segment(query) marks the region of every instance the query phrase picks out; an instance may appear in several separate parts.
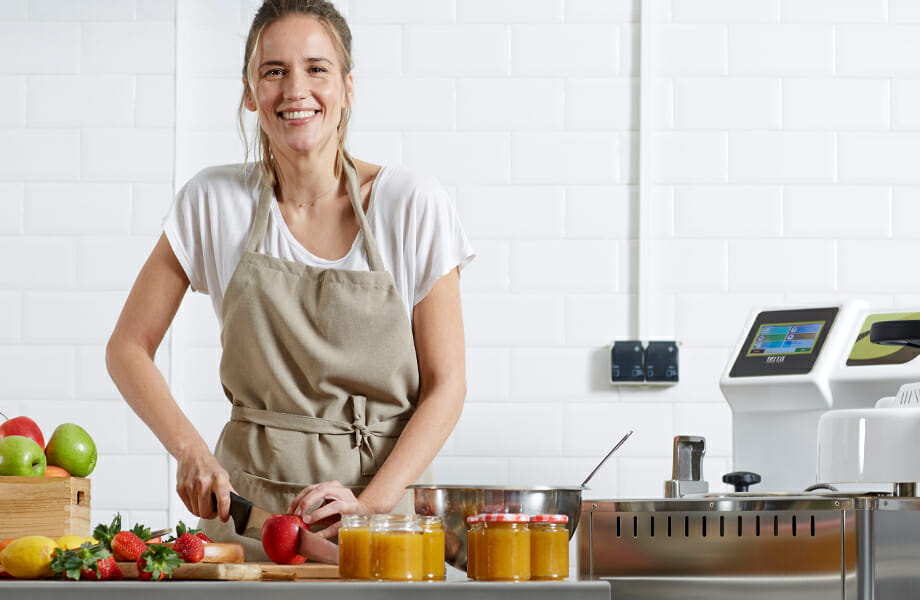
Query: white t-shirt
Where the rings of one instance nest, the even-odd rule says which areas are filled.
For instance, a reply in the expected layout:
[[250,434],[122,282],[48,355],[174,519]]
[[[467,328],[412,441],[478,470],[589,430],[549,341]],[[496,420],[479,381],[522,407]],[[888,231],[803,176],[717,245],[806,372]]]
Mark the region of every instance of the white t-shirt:
[[[455,267],[464,268],[475,256],[459,221],[455,208],[443,187],[433,178],[420,176],[402,168],[382,167],[373,183],[366,216],[386,268],[392,275],[411,321],[413,307],[426,296],[436,281]],[[247,165],[244,170],[239,164],[211,167],[199,172],[180,190],[164,220],[164,232],[194,291],[209,294],[216,314],[221,322],[223,296],[243,252],[258,202],[260,179],[255,165]],[[273,200],[268,220],[266,236],[258,251],[278,258],[324,268],[369,271],[363,235],[360,231],[347,254],[338,260],[327,260],[312,254],[297,241],[286,225],[277,203]]]

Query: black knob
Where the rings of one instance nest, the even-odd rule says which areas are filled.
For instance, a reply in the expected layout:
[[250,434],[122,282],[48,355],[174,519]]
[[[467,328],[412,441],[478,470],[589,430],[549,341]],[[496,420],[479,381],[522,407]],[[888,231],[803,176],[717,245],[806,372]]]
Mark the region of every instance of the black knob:
[[722,478],[724,483],[734,485],[734,492],[747,492],[750,485],[760,483],[762,479],[760,475],[756,473],[745,471],[738,471],[724,474]]

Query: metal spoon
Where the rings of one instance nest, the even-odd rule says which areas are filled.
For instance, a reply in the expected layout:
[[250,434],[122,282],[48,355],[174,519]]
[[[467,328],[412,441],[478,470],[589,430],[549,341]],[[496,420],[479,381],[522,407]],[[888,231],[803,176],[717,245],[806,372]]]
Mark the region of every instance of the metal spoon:
[[582,488],[586,488],[587,484],[604,464],[614,453],[618,449],[623,445],[628,438],[635,432],[631,430],[626,433],[590,473],[585,479],[581,485]]

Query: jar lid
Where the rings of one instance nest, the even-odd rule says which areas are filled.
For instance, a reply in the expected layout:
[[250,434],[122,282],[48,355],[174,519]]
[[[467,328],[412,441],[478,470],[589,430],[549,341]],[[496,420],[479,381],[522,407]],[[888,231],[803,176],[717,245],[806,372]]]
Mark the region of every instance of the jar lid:
[[480,514],[475,514],[477,515],[472,515],[468,517],[467,517],[466,521],[468,525],[470,525],[481,522],[482,520],[482,515]]
[[561,514],[542,514],[531,517],[530,522],[539,523],[567,523],[569,519],[567,515]]
[[481,515],[484,522],[520,522],[527,523],[530,519],[530,515],[519,513],[486,513],[488,514]]

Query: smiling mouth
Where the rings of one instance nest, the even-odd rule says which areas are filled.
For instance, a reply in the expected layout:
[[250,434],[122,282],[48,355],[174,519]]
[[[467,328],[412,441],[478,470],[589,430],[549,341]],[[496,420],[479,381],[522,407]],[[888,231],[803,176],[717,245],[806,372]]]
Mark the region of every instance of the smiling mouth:
[[289,120],[296,120],[308,118],[314,116],[319,111],[315,110],[301,110],[299,111],[291,111],[277,113],[284,119]]

